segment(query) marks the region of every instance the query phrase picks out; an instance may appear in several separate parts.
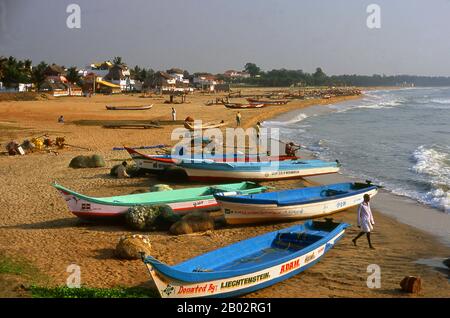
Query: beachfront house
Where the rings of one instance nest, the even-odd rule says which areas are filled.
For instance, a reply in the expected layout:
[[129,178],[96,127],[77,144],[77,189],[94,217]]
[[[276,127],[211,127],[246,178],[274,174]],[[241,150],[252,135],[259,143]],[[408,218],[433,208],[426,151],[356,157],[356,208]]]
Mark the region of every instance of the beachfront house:
[[171,69],[171,74],[161,71],[156,72],[154,78],[153,83],[146,83],[147,87],[152,87],[161,93],[166,94],[170,94],[174,92],[188,93],[193,92],[193,88],[190,85],[189,79],[184,78],[184,72],[179,69]]
[[122,64],[117,64],[112,66],[109,70],[108,74],[105,75],[103,79],[114,84],[119,85],[122,91],[136,91],[137,89],[135,80],[131,78],[130,71],[126,65]]
[[194,86],[195,87],[203,91],[205,91],[214,92],[216,89],[216,85],[223,83],[216,76],[209,73],[195,73],[193,78],[193,82]]
[[70,95],[69,91],[68,86],[60,81],[56,81],[50,78],[47,78],[44,83],[41,84],[40,89],[41,92],[45,92],[55,97],[68,96]]
[[166,73],[170,76],[175,79],[178,84],[184,84],[188,87],[190,83],[188,79],[184,77],[185,71],[181,70],[183,69],[176,68],[172,68],[166,71]]

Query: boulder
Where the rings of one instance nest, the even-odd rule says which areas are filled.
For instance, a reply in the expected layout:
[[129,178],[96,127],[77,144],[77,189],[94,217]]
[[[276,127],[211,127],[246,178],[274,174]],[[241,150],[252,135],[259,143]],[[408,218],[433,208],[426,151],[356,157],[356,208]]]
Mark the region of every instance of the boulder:
[[407,276],[403,278],[403,279],[400,283],[401,288],[403,292],[414,293],[419,293],[421,290],[422,285],[422,281],[420,277],[408,276]]
[[170,233],[177,235],[184,234],[188,234],[205,231],[212,230],[214,229],[214,220],[208,213],[202,212],[194,212],[184,216],[170,227]]
[[78,156],[72,159],[69,165],[69,167],[77,169],[78,168],[91,168],[102,167],[106,166],[104,159],[99,155],[94,155],[90,156]]
[[151,245],[148,237],[143,235],[129,235],[127,236],[121,237],[116,247],[115,252],[115,256],[120,259],[140,259],[142,251],[147,255],[151,255]]

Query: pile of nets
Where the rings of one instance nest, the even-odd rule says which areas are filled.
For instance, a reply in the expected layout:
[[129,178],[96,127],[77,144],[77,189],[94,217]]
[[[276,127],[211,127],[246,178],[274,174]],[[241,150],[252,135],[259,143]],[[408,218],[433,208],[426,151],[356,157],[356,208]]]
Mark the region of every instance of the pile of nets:
[[104,160],[100,155],[94,154],[96,155],[88,156],[78,156],[72,159],[69,165],[69,167],[74,168],[88,168],[105,167],[106,165]]
[[168,230],[170,226],[180,220],[182,216],[176,215],[173,211],[169,206],[165,205],[159,206],[136,206],[132,207],[126,212],[125,217],[126,222],[129,227],[135,230],[145,231],[158,230]]
[[157,184],[150,187],[150,192],[156,192],[165,191],[169,191],[173,190],[169,185],[163,184]]

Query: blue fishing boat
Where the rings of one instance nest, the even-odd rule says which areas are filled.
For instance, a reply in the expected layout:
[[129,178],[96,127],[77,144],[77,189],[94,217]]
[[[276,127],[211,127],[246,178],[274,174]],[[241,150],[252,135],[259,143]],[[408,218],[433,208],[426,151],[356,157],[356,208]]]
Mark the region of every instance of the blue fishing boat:
[[178,166],[184,169],[189,179],[200,181],[235,180],[268,181],[272,180],[293,179],[317,175],[334,173],[338,172],[340,166],[339,162],[328,162],[320,160],[306,160],[297,159],[293,160],[284,160],[241,162],[217,162],[210,160],[181,160]]
[[224,196],[216,193],[215,198],[221,209],[228,224],[238,224],[253,223],[275,221],[288,221],[318,217],[344,210],[362,203],[364,195],[367,194],[372,197],[377,194],[379,186],[373,185],[369,182],[365,183],[339,183],[314,187],[301,188],[289,190],[261,193],[259,194]]
[[345,230],[349,225],[345,223],[335,223],[328,219],[324,221],[308,221],[303,224],[268,233],[227,246],[196,257],[173,266],[168,266],[150,256],[143,256],[143,260],[148,269],[161,297],[168,298],[213,297],[229,297],[241,295],[264,288],[289,278],[305,270],[316,263],[343,237]]
[[236,154],[223,154],[220,156],[216,156],[209,154],[196,154],[192,156],[153,155],[149,155],[139,152],[132,148],[124,147],[130,155],[138,168],[144,171],[153,172],[153,173],[166,171],[169,168],[175,167],[180,161],[189,159],[196,160],[206,160],[218,162],[251,161],[255,161],[259,160],[264,161],[273,160],[283,160],[298,159],[295,157],[281,155],[283,156],[268,156],[265,154],[254,155]]

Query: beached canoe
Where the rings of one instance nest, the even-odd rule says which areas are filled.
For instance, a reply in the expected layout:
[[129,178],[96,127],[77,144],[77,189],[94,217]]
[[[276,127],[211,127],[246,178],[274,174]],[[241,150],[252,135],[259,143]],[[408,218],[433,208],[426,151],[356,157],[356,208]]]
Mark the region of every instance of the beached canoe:
[[169,266],[150,256],[143,256],[143,260],[161,297],[166,298],[216,297],[232,297],[252,292],[269,286],[289,278],[305,270],[316,263],[343,237],[345,230],[349,225],[345,223],[336,223],[328,221],[310,221],[281,230],[268,233],[221,248],[193,258],[173,266]]
[[247,100],[249,103],[258,104],[263,104],[264,106],[279,105],[284,105],[291,101],[287,100],[262,100],[251,98],[247,98]]
[[[133,149],[126,147],[124,147],[132,158],[138,168],[151,173],[161,172],[170,167],[173,167],[183,159],[187,159],[184,157],[176,157],[169,155],[149,155],[143,154]],[[210,159],[217,162],[250,161],[257,161],[259,156],[255,155],[233,154],[225,154],[221,157],[209,155],[203,155],[199,154],[191,158],[193,159]],[[297,157],[287,156],[266,156],[262,154],[259,157],[259,161],[270,160],[289,160],[298,159]]]
[[377,194],[378,186],[367,183],[337,183],[315,187],[311,187],[249,195],[245,196],[236,196],[226,197],[219,194],[215,195],[216,200],[224,214],[227,223],[232,224],[236,224],[253,223],[275,221],[287,221],[305,219],[319,217],[347,209],[363,202],[363,195],[368,194],[372,197]]
[[194,130],[201,130],[219,128],[224,126],[228,124],[227,123],[223,121],[222,121],[218,123],[205,123],[201,125],[195,126],[195,123],[193,122],[185,121],[184,123],[184,127],[189,130],[193,131]]
[[211,160],[196,160],[198,161],[183,160],[177,165],[184,169],[189,179],[199,181],[236,180],[266,181],[288,179],[295,179],[310,176],[334,173],[339,171],[340,164],[337,162],[328,162],[320,160],[298,160],[271,161],[251,162],[215,162]]
[[224,195],[248,194],[261,192],[267,189],[253,182],[242,182],[238,183],[190,188],[158,192],[154,192],[108,197],[92,197],[81,194],[66,188],[56,183],[52,184],[61,194],[65,199],[69,209],[73,214],[81,218],[92,219],[116,218],[124,215],[130,207],[136,206],[159,205],[169,205],[175,213],[182,214],[193,211],[212,211],[219,210],[218,205],[213,195],[219,193],[224,193]]
[[109,110],[147,110],[152,108],[153,107],[153,103],[152,105],[134,106],[116,106],[106,105],[106,109]]
[[243,104],[239,103],[228,103],[224,104],[226,108],[237,109],[248,109],[257,108],[261,108],[265,106],[265,104],[261,103],[258,104],[258,103]]

